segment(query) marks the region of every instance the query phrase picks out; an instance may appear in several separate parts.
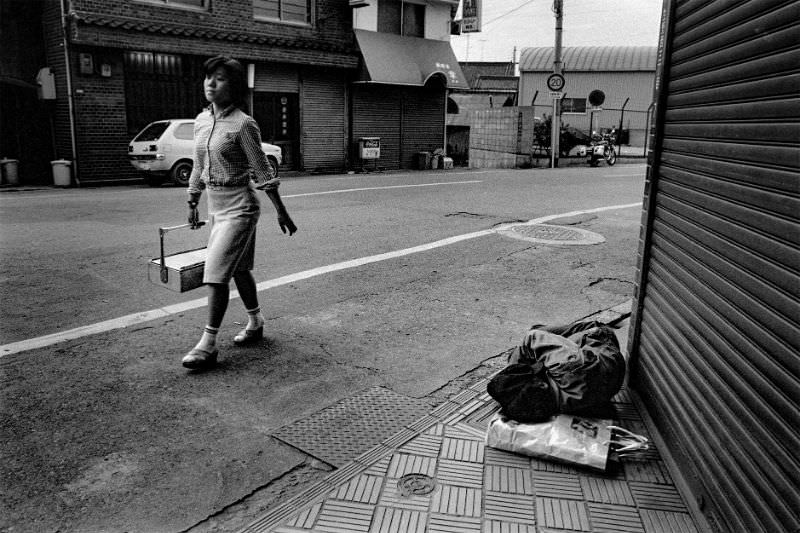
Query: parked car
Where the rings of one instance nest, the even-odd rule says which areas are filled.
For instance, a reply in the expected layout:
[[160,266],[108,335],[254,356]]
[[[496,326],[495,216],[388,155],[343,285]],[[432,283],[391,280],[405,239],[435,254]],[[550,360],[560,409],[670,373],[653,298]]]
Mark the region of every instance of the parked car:
[[[194,129],[194,119],[170,119],[153,122],[147,126],[130,142],[128,151],[130,163],[137,169],[146,172],[144,179],[149,186],[160,186],[168,178],[177,185],[187,186],[193,165],[192,158],[194,147],[193,133]],[[262,143],[262,148],[277,177],[279,166],[282,162],[281,147],[268,143]]]

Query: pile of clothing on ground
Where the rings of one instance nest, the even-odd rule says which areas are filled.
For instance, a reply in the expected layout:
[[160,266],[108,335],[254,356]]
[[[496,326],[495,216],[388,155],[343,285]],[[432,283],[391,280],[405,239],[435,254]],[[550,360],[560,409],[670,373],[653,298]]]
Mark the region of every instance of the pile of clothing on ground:
[[613,329],[605,324],[594,321],[582,321],[563,326],[533,326],[509,357],[508,365],[490,380],[486,391],[501,405],[501,411],[490,421],[486,445],[513,452],[605,469],[610,450],[623,453],[646,448],[646,439],[613,425],[611,419],[617,418],[611,400],[620,390],[625,378],[626,364]]

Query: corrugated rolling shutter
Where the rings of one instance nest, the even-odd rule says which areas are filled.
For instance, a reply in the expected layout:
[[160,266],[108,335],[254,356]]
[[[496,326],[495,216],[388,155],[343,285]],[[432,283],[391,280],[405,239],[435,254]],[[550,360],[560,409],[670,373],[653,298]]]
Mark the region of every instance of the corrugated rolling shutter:
[[403,100],[402,143],[401,168],[416,168],[416,153],[423,151],[433,152],[436,148],[444,148],[444,130],[446,97],[445,89],[441,87],[434,88],[426,87],[409,87],[404,91]]
[[345,83],[344,74],[336,71],[324,71],[315,70],[304,72],[302,84],[302,139],[303,167],[307,170],[343,170],[346,165],[346,146],[347,132],[345,110]]
[[668,0],[664,63],[654,157],[650,171],[650,195],[631,345],[636,373],[634,383],[683,470],[690,487],[713,527],[722,531],[761,532],[798,531],[800,472],[800,341],[798,323],[800,316],[799,144],[800,140],[800,1]]
[[[377,165],[382,168],[395,170],[400,168],[401,114],[401,93],[396,86],[354,84],[352,90],[352,119],[353,161],[354,165],[359,165],[356,146],[360,137],[381,137],[381,153]],[[368,166],[374,164],[369,160]]]
[[255,69],[254,86],[253,90],[264,92],[293,93],[299,92],[299,75],[296,67],[289,65],[284,65],[269,63],[257,63]]

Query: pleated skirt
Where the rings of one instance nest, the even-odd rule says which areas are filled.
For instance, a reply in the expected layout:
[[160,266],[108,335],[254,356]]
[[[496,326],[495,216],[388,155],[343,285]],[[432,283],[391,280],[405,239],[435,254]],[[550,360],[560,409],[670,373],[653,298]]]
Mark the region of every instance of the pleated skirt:
[[204,283],[228,283],[236,272],[253,270],[256,230],[260,214],[260,204],[255,190],[249,186],[235,187],[207,186],[206,190],[208,195],[208,209],[211,228],[207,249],[207,254],[203,280]]

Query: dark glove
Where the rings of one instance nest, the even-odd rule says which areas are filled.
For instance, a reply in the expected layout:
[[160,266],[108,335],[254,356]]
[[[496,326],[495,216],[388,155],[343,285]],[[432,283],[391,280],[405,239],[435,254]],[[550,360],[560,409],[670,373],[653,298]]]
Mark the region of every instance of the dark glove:
[[199,213],[197,207],[197,203],[189,201],[189,206],[188,223],[191,225],[191,229],[197,229],[202,226],[199,223]]
[[281,229],[284,234],[288,231],[290,236],[298,230],[296,226],[289,215],[285,210],[280,210],[278,213],[278,222]]

